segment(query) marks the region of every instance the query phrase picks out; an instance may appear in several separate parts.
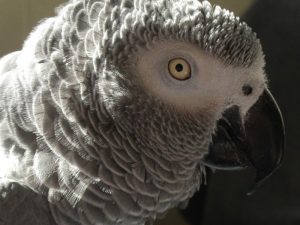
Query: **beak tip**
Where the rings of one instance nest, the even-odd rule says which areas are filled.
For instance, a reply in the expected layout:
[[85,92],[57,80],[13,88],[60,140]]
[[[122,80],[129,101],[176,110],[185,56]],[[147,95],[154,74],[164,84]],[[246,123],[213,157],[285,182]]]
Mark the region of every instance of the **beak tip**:
[[265,181],[266,180],[275,173],[277,169],[281,166],[282,162],[282,160],[278,162],[273,168],[263,172],[262,171],[258,171],[256,172],[256,176],[254,182],[254,183],[251,187],[249,191],[247,192],[247,196],[250,196],[256,192],[261,186]]

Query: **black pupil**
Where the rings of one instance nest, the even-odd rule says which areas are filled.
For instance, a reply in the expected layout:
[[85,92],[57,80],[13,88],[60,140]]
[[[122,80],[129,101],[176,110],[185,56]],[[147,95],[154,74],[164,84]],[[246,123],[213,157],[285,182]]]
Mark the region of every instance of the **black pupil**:
[[175,67],[176,71],[178,72],[182,72],[183,68],[183,65],[181,64],[177,64]]

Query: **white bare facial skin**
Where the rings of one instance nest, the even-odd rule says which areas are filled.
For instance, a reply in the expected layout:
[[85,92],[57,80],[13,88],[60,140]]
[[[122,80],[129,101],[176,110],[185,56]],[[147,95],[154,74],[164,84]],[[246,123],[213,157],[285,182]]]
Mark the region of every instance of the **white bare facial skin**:
[[[264,64],[263,56],[257,58],[257,60],[248,68],[237,67],[226,65],[214,57],[205,52],[195,45],[176,41],[155,43],[150,50],[138,50],[135,64],[136,68],[135,74],[138,74],[144,84],[144,86],[166,102],[180,109],[197,110],[205,110],[211,108],[217,108],[220,113],[226,108],[233,105],[237,105],[241,107],[241,113],[244,115],[260,95],[265,85],[265,75],[263,70]],[[170,61],[177,58],[185,59],[188,62],[191,69],[191,74],[190,78],[183,80],[175,79],[170,73],[168,69],[168,65]],[[246,95],[243,91],[243,86],[247,86],[252,89],[250,94]]]

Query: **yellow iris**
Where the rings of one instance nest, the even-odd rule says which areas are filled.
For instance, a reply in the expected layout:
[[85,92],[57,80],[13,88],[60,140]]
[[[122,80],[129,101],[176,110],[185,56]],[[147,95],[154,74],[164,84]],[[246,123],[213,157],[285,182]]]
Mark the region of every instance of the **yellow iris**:
[[170,59],[168,67],[170,75],[174,78],[178,80],[186,80],[190,78],[191,76],[191,69],[190,65],[185,59],[179,58],[175,58],[171,60]]

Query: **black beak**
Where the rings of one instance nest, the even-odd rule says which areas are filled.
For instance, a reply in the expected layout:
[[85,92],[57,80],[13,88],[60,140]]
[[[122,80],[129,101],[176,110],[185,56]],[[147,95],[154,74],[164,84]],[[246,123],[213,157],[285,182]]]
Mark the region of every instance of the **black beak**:
[[282,116],[279,108],[275,100],[267,88],[256,103],[248,112],[243,123],[240,115],[239,108],[240,107],[234,106],[225,111],[223,115],[223,118],[218,121],[216,132],[212,139],[209,152],[203,160],[203,163],[207,166],[218,169],[227,170],[232,170],[253,167],[256,171],[255,184],[249,194],[253,193],[260,185],[267,178],[279,167],[283,159],[285,142],[285,131]]

